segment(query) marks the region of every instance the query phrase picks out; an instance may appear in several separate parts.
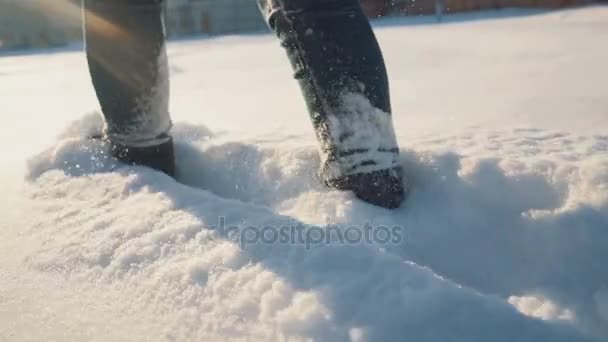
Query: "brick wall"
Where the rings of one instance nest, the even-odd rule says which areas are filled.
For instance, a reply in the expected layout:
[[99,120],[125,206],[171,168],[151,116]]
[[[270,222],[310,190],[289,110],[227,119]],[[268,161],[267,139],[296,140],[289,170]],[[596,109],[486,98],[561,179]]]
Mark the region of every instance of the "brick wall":
[[[588,4],[591,0],[443,0],[446,14],[447,13],[491,9],[510,8],[514,7],[545,8],[556,8]],[[435,0],[361,0],[363,8],[368,16],[372,17],[376,17],[391,13],[399,13],[405,15],[435,14]]]
[[378,17],[386,14],[390,7],[385,0],[361,0],[362,7],[367,16],[371,18]]

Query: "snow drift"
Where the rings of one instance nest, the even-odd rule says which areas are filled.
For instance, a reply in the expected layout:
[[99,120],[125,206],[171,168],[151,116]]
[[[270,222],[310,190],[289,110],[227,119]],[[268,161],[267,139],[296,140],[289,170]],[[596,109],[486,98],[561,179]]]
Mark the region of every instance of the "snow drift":
[[[38,271],[56,273],[72,279],[121,288],[128,301],[144,302],[159,314],[171,316],[160,337],[181,340],[202,340],[230,338],[276,339],[361,340],[384,341],[410,338],[421,341],[457,340],[528,341],[581,341],[586,340],[563,324],[538,322],[519,313],[498,296],[544,290],[544,283],[557,285],[572,284],[568,291],[556,291],[555,299],[565,304],[580,304],[568,296],[578,282],[606,281],[588,258],[608,256],[605,248],[606,192],[590,193],[595,203],[579,203],[557,188],[572,186],[569,193],[598,181],[599,189],[607,183],[596,173],[606,169],[608,158],[598,158],[568,172],[547,162],[539,169],[492,158],[468,160],[465,167],[455,154],[410,155],[401,162],[417,186],[406,207],[392,213],[354,200],[350,194],[326,191],[309,176],[319,162],[313,158],[315,150],[291,152],[259,147],[254,144],[213,141],[207,129],[176,126],[180,177],[193,186],[182,185],[163,175],[144,168],[123,167],[108,158],[102,143],[85,139],[91,133],[84,130],[80,136],[65,136],[57,146],[31,161],[29,195],[33,219],[26,233],[45,243],[25,260],[28,265]],[[402,245],[317,245],[310,249],[278,242],[241,244],[216,229],[220,216],[239,229],[285,225],[296,219],[308,224],[322,224],[325,219],[347,228],[369,219],[375,225],[397,225],[407,230]],[[583,180],[557,177],[550,186],[542,171],[550,175],[577,172],[587,175]],[[86,118],[74,127],[94,127],[99,115]],[[309,217],[288,216],[294,212],[308,212]],[[559,315],[540,317],[559,320]],[[220,184],[206,187],[205,181]],[[225,172],[223,179],[213,173]],[[553,260],[566,260],[554,266]]]

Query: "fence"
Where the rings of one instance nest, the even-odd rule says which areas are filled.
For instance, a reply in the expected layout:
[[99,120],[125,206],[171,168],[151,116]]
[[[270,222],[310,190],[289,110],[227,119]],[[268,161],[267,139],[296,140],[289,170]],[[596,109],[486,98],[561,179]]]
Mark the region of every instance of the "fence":
[[[24,47],[44,47],[62,45],[68,42],[82,39],[81,25],[81,0],[0,0],[0,49],[10,49]],[[257,8],[257,0],[166,0],[166,26],[169,37],[174,37],[198,33],[221,34],[264,29],[265,25]],[[438,7],[443,8],[445,13],[511,7],[537,7],[552,8],[589,3],[593,0],[361,0],[365,12],[371,17],[376,17],[389,14],[396,15],[410,15],[433,14]]]
[[[81,0],[0,0],[0,49],[7,49],[27,47],[43,47],[63,45],[70,41],[82,40],[81,5]],[[265,29],[265,25],[258,10],[256,0],[166,0],[165,23],[169,37],[174,37],[198,33],[219,34]]]
[[167,3],[165,23],[169,37],[197,33],[218,34],[265,29],[265,25],[262,19],[255,0],[197,0],[193,1],[177,0],[172,0]]
[[26,47],[44,47],[65,45],[67,42],[77,40],[82,38],[80,0],[0,0],[0,48],[10,49]]

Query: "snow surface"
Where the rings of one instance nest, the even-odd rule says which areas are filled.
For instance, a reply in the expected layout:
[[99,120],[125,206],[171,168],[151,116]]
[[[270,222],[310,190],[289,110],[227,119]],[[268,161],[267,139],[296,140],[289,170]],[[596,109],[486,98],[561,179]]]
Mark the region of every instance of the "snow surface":
[[[498,12],[474,21],[455,16],[445,25],[426,25],[419,20],[391,19],[377,23],[377,31],[390,71],[397,137],[403,151],[400,161],[413,188],[407,202],[397,211],[388,211],[357,201],[351,193],[326,190],[314,177],[319,161],[315,139],[289,65],[270,34],[181,41],[168,44],[172,77],[172,100],[180,183],[145,168],[121,166],[107,157],[103,144],[83,138],[102,125],[82,52],[69,50],[0,56],[0,90],[4,120],[0,136],[3,152],[0,185],[4,193],[0,205],[0,340],[88,340],[309,341],[608,341],[608,87],[608,6],[547,13]],[[352,225],[399,226],[404,238],[397,244],[304,245],[239,243],[234,236],[252,226],[303,224],[324,226],[329,222],[342,229]],[[217,227],[221,219],[235,227],[231,234]]]

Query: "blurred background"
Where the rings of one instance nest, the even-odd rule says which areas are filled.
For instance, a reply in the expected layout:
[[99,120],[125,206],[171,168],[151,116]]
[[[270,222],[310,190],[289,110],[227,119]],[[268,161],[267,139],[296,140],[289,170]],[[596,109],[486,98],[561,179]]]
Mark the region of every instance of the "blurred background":
[[[81,27],[81,0],[0,0],[0,50],[9,50],[23,48],[61,46],[82,40]],[[199,34],[207,34],[212,35],[263,30],[265,26],[258,11],[256,0],[167,0],[166,23],[167,31],[170,38]],[[596,0],[360,0],[369,17],[436,15],[438,22],[443,15],[459,12],[511,8],[558,8],[588,4]]]

